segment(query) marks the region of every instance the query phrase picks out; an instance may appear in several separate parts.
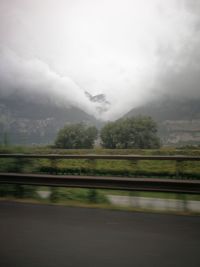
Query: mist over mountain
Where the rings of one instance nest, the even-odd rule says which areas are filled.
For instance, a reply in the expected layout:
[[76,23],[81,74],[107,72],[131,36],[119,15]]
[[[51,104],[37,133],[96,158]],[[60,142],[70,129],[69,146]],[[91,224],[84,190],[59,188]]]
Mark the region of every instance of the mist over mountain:
[[58,105],[52,105],[52,103],[38,101],[38,102],[26,98],[19,94],[14,94],[7,97],[0,97],[0,142],[3,143],[4,142],[5,134],[10,144],[53,144],[57,133],[64,125],[71,123],[77,123],[81,122],[90,125],[94,125],[98,127],[101,125],[101,122],[91,115],[76,107],[70,106],[67,107]]
[[178,99],[166,98],[153,101],[137,108],[134,108],[128,112],[125,116],[126,117],[141,115],[148,115],[158,122],[161,122],[167,120],[189,120],[200,119],[200,99],[189,99],[181,98],[181,97]]
[[[8,96],[17,90],[21,92],[28,97],[42,94],[46,95],[47,101],[43,98],[47,102],[51,101],[62,106],[72,106],[84,110],[88,113],[104,120],[114,120],[126,113],[132,108],[142,106],[147,103],[165,96],[189,99],[200,97],[199,85],[200,81],[200,2],[196,0],[153,0],[149,1],[143,0],[109,0],[105,1],[91,0],[77,1],[57,0],[1,0],[0,5],[0,92]],[[108,103],[103,105],[102,96],[106,96]],[[89,95],[85,94],[86,90]],[[39,96],[36,101],[40,100]]]

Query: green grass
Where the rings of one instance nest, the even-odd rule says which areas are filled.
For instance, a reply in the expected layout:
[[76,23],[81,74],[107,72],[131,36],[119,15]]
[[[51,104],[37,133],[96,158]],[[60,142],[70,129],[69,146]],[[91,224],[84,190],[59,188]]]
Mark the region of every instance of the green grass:
[[93,149],[59,149],[48,146],[6,146],[0,145],[0,153],[27,153],[32,154],[30,153],[41,154],[94,154],[101,154],[122,155],[136,154],[141,155],[183,155],[200,156],[200,147],[198,148],[186,148],[182,149],[173,147],[163,147],[159,149],[106,149],[98,147],[97,147]]
[[[133,161],[115,160],[58,160],[54,161],[45,159],[0,159],[0,172],[12,172],[53,173],[64,174],[87,175],[119,176],[136,177],[149,177],[191,179],[200,179],[200,166],[199,162],[191,161],[193,162],[185,161],[178,164],[174,161],[150,160]],[[51,154],[101,154],[128,155],[132,154],[137,155],[177,155],[200,156],[200,149],[186,149],[164,148],[152,150],[152,149],[145,150],[137,149],[104,149],[100,148],[90,149],[76,149],[72,150],[66,149],[57,149],[49,147],[22,147],[18,146],[12,147],[6,147],[0,146],[0,153],[4,153]]]

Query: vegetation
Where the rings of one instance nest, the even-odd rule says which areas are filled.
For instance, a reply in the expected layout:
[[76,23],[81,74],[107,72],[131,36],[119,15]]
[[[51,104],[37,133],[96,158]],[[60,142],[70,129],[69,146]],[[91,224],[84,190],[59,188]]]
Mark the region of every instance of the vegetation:
[[[200,165],[198,161],[185,161],[177,163],[176,161],[165,161],[141,160],[137,161],[107,160],[86,160],[82,159],[60,160],[36,159],[22,159],[12,158],[10,159],[0,158],[0,171],[3,172],[51,173],[64,174],[87,175],[94,175],[113,176],[111,175],[120,176],[143,177],[149,177],[189,179],[200,179]],[[150,149],[104,149],[100,148],[90,149],[62,149],[46,147],[7,147],[2,146],[0,149],[0,153],[18,153],[53,154],[103,154],[126,155],[130,154],[145,155],[177,155],[200,156],[200,149],[178,149],[172,148]]]
[[4,185],[0,184],[0,197],[8,197],[6,196],[13,197],[23,199],[31,198],[35,198],[36,196],[36,191],[37,187],[36,186],[20,185]]
[[61,201],[81,201],[89,204],[90,203],[106,203],[108,202],[106,196],[102,190],[93,189],[89,189],[65,188],[61,187],[55,188],[57,187],[51,187],[50,201],[53,203],[55,203]]
[[114,122],[110,122],[105,125],[102,130],[101,133],[102,146],[106,148],[116,149],[117,148],[125,149],[132,148],[138,148],[142,149],[149,148],[158,148],[160,145],[160,141],[156,134],[157,132],[157,127],[155,122],[149,117],[141,116],[136,117],[128,118],[118,120]]
[[58,132],[57,138],[55,142],[55,146],[58,148],[74,149],[91,148],[93,147],[95,139],[97,138],[97,132],[98,134],[96,127],[92,126],[87,126],[81,123],[77,124],[73,124],[65,126],[65,127]]
[[[89,189],[66,188],[62,187],[42,187],[38,186],[16,185],[12,185],[0,184],[0,198],[5,198],[9,199],[11,198],[25,200],[32,199],[36,200],[41,201],[46,199],[47,202],[54,203],[59,203],[64,201],[73,202],[80,202],[88,204],[97,204],[108,203],[108,201],[106,197],[105,190]],[[42,190],[44,192],[50,192],[50,193],[47,197],[43,198],[41,197],[39,192]]]
[[[54,161],[46,159],[20,159],[14,158],[10,159],[0,158],[0,172],[44,173],[71,174],[88,175],[107,175],[139,177],[165,177],[184,179],[200,179],[200,167],[199,162],[195,162],[185,161],[178,164],[174,161],[155,161],[147,160],[141,161],[103,160],[87,160],[81,159],[77,160],[73,159],[69,160],[58,160]],[[103,190],[91,189],[65,188],[46,187],[42,188],[36,186],[18,185],[0,185],[0,199],[20,199],[20,201],[32,201],[42,203],[52,203],[83,206],[103,207],[112,208],[106,196],[116,194],[116,195],[133,196],[134,193],[122,191]],[[100,148],[90,149],[62,149],[46,147],[24,147],[0,146],[0,153],[14,153],[57,154],[114,154],[118,155],[123,154],[152,155],[187,155],[200,156],[200,149],[185,148],[179,149],[172,148],[150,149],[104,149]],[[162,198],[175,198],[182,197],[175,194],[171,194],[144,192],[136,192],[134,196]],[[39,193],[40,190],[49,191],[50,195],[46,199],[41,197]],[[199,200],[199,196],[187,196],[187,199]]]

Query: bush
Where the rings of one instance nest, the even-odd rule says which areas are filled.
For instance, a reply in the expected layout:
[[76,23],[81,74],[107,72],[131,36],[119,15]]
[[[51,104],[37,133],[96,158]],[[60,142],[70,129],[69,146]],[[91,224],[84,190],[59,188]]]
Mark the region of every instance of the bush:
[[149,117],[138,116],[138,117],[127,118],[118,120],[114,122],[110,122],[105,125],[101,131],[102,146],[106,148],[116,149],[117,148],[123,149],[134,148],[139,149],[137,148],[143,149],[148,148],[157,148],[161,145],[159,139],[157,136],[157,127],[155,122]]
[[73,124],[65,126],[64,128],[59,131],[55,142],[55,146],[58,148],[76,149],[85,148],[92,148],[98,132],[95,126],[87,126],[81,123],[79,124]]

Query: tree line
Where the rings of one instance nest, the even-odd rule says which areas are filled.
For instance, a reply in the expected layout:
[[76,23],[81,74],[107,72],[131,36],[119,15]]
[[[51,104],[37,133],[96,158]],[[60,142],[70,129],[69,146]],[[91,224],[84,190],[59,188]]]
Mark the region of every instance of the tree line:
[[121,149],[138,148],[142,149],[149,148],[156,148],[160,147],[160,141],[157,135],[157,126],[155,122],[151,117],[145,116],[138,116],[136,117],[126,118],[120,119],[116,121],[106,123],[104,127],[99,131],[93,126],[88,126],[82,123],[74,124],[67,125],[58,132],[57,137],[55,141],[55,147],[59,148],[74,149],[89,148],[93,148],[95,141],[99,136],[101,146],[105,148],[116,149]]

